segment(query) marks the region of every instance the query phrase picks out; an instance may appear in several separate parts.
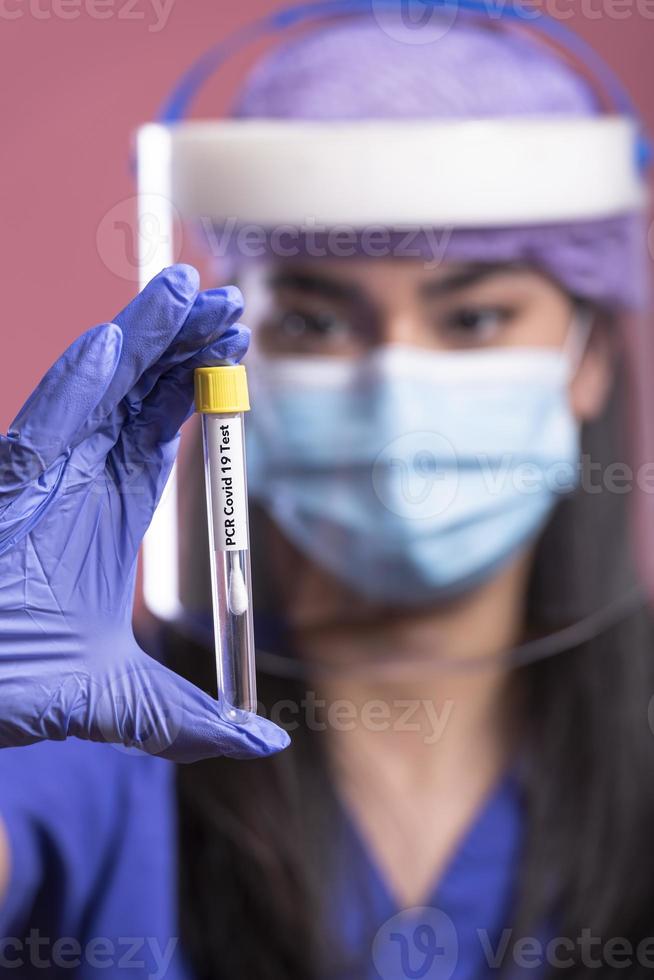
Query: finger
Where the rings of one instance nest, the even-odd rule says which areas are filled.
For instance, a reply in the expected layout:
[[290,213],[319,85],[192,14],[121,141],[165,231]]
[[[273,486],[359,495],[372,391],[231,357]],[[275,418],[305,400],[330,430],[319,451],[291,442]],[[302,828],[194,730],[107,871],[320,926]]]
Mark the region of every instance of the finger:
[[156,373],[149,372],[144,376],[146,383],[150,377],[153,384],[144,385],[144,395],[149,392],[158,378],[195,355],[200,351],[226,336],[242,315],[245,306],[240,290],[233,285],[204,291],[199,293],[186,321],[173,343],[159,360],[156,366]]
[[178,265],[163,270],[143,290],[114,320],[123,334],[123,345],[120,359],[113,378],[103,398],[82,432],[82,438],[97,428],[99,421],[111,413],[140,380],[146,371],[154,366],[165,353],[181,330],[193,306],[199,290],[199,275],[192,266]]
[[200,350],[159,379],[154,389],[143,403],[139,415],[124,429],[122,441],[130,446],[140,459],[145,455],[151,455],[154,448],[175,438],[181,427],[194,411],[194,373],[196,368],[223,362],[238,363],[246,354],[250,340],[250,330],[238,323],[211,345]]
[[138,656],[133,666],[99,685],[92,684],[88,699],[84,705],[83,717],[75,719],[68,733],[96,740],[115,742],[178,762],[191,762],[224,755],[242,758],[266,756],[281,750],[289,744],[289,737],[282,729],[263,718],[244,712],[237,712],[237,718],[232,720],[221,715],[218,703],[204,692],[161,664],[143,654]]
[[251,332],[245,326],[230,326],[211,346],[199,351],[192,344],[195,353],[158,380],[153,390],[141,404],[139,410],[128,421],[114,413],[111,419],[105,420],[100,432],[86,440],[78,450],[85,462],[84,470],[92,472],[99,458],[103,461],[109,455],[113,470],[125,492],[134,493],[134,505],[125,511],[125,518],[132,523],[133,534],[140,536],[148,525],[165,486],[176,457],[181,426],[194,411],[194,368],[224,361],[236,362],[246,353]]
[[243,297],[236,287],[227,287],[205,291],[199,294],[187,319],[175,339],[157,362],[142,377],[126,396],[129,406],[129,415],[136,416],[140,410],[143,400],[149,395],[160,378],[195,355],[204,348],[213,344],[221,338],[225,338],[226,349],[229,350],[229,335],[231,326],[236,323],[243,311]]
[[120,329],[113,324],[103,324],[93,328],[75,340],[42,379],[10,426],[7,436],[0,439],[0,483],[4,489],[16,488],[33,480],[73,443],[78,432],[103,398],[113,379],[121,356],[122,336]]
[[205,291],[198,295],[186,319],[166,350],[161,355],[141,376],[109,413],[105,414],[103,405],[98,412],[104,417],[89,419],[88,431],[100,428],[107,433],[111,444],[118,440],[121,429],[140,414],[143,401],[149,394],[162,376],[205,346],[214,342],[227,332],[243,311],[243,298],[237,287],[229,286]]

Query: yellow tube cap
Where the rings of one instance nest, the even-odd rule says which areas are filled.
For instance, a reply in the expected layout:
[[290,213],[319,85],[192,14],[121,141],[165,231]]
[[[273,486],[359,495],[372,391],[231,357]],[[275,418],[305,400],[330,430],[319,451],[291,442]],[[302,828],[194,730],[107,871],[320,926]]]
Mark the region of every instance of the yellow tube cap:
[[201,413],[233,413],[249,411],[250,407],[246,369],[243,365],[222,365],[195,369],[195,398],[196,410]]

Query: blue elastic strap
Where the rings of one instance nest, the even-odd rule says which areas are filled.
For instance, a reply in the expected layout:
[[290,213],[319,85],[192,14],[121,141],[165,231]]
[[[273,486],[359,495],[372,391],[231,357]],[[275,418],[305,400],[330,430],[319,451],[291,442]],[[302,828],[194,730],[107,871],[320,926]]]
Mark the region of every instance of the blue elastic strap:
[[[293,26],[326,17],[360,13],[372,14],[372,0],[319,0],[319,2],[298,5],[282,9],[238,29],[200,56],[181,77],[158,114],[157,121],[165,124],[177,122],[185,117],[191,102],[204,83],[228,60],[246,46],[267,35],[282,32]],[[375,4],[392,9],[397,8],[398,0],[374,0]]]
[[[241,49],[266,35],[282,32],[291,27],[326,17],[365,13],[370,15],[381,8],[398,10],[401,0],[373,0],[356,0],[319,0],[313,3],[304,3],[277,11],[236,31],[204,53],[181,77],[158,115],[158,121],[167,124],[176,122],[184,118],[195,95],[205,82],[230,58]],[[584,39],[552,17],[540,11],[523,10],[519,4],[489,0],[419,0],[424,5],[449,10],[461,10],[482,14],[493,20],[503,19],[528,23],[569,53],[594,76],[599,86],[606,90],[618,111],[632,118],[637,125],[636,163],[641,174],[646,171],[654,156],[652,146],[635,106],[626,89],[616,74],[596,51]]]

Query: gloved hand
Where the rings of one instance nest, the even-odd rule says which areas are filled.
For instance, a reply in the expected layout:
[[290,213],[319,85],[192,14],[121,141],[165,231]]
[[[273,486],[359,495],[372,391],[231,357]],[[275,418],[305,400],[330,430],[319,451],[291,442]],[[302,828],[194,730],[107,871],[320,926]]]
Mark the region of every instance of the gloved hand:
[[233,287],[200,293],[197,271],[182,265],[165,270],[112,322],[97,326],[78,338],[46,374],[0,442],[0,746],[14,746],[70,736],[135,746],[176,761],[193,761],[222,754],[242,757],[268,754],[288,745],[288,735],[267,720],[241,712],[237,724],[219,716],[216,701],[145,654],[135,641],[131,621],[138,550],[174,462],[181,426],[192,412],[194,367],[243,356],[248,344],[248,330],[235,324],[242,311],[242,295]]

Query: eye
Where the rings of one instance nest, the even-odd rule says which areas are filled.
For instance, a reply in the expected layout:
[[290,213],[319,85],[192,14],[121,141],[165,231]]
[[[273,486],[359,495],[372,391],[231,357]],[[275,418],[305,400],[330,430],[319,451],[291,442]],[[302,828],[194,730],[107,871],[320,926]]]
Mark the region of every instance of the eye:
[[277,320],[277,330],[287,339],[293,341],[303,340],[324,341],[332,342],[344,338],[349,333],[349,325],[342,317],[330,312],[309,313],[288,310],[280,314]]
[[324,311],[311,312],[303,310],[286,309],[280,311],[269,319],[265,329],[268,339],[273,346],[287,351],[313,351],[317,353],[338,351],[347,346],[352,339],[352,329],[347,320],[335,313]]
[[514,316],[514,311],[507,307],[490,307],[470,306],[456,309],[445,315],[442,321],[444,333],[451,339],[467,342],[487,342],[496,339],[502,329]]
[[257,329],[257,342],[261,349],[272,354],[343,356],[354,356],[358,354],[365,340],[361,325],[345,313],[328,307],[310,310],[290,301],[286,304],[281,303],[264,318]]

